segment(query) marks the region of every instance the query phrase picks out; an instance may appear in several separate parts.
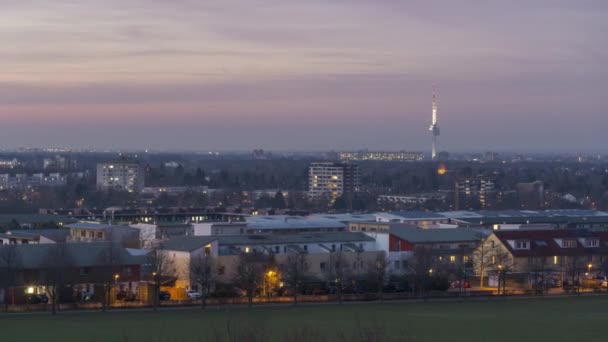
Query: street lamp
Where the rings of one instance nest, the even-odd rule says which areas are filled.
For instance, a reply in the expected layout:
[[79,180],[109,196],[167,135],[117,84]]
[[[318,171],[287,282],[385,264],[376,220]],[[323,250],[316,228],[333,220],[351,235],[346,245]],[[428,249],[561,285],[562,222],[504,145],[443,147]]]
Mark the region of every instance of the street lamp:
[[116,284],[117,284],[119,277],[119,275],[117,274],[114,275],[115,283]]
[[429,269],[428,273],[429,271],[429,276],[432,276],[433,270],[434,269]]

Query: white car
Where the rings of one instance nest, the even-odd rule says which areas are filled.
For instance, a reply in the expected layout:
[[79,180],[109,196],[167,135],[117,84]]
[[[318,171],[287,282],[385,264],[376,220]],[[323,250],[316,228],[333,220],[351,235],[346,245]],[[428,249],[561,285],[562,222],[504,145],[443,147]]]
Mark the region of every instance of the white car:
[[200,299],[202,296],[203,295],[199,292],[190,290],[187,293],[188,298],[192,300]]

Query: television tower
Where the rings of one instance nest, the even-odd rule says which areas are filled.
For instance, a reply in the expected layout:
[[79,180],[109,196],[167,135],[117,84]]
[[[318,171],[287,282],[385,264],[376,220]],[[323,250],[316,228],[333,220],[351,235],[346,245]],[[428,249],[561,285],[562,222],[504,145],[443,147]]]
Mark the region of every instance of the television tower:
[[433,85],[432,108],[432,119],[431,124],[429,129],[432,134],[432,151],[431,156],[434,161],[437,157],[437,138],[440,134],[440,130],[438,126],[437,119],[437,113],[438,109],[435,92],[435,88]]

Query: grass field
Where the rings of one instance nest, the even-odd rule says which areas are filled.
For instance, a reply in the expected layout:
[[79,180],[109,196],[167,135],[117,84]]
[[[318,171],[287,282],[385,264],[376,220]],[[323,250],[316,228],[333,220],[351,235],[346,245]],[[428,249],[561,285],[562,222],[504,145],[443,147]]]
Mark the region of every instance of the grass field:
[[[372,304],[318,305],[273,307],[214,309],[203,311],[195,309],[165,310],[158,312],[62,313],[54,317],[47,314],[0,315],[0,341],[204,341],[217,341],[219,335],[226,335],[229,326],[232,338],[219,341],[370,341],[558,341],[606,341],[608,337],[608,295],[599,297],[522,299],[511,299],[459,302],[423,302]],[[238,337],[236,331],[246,332]]]

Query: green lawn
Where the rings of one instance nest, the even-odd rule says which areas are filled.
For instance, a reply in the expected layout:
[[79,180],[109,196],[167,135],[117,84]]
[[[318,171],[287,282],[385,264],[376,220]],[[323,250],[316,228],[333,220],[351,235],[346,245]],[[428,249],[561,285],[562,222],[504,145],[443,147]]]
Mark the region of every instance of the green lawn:
[[[229,325],[233,339],[224,341],[333,341],[550,341],[606,341],[608,337],[608,295],[599,297],[522,299],[511,299],[457,302],[447,302],[323,305],[309,305],[297,307],[232,308],[228,310],[210,309],[204,312],[199,309],[166,310],[157,312],[65,313],[53,317],[48,314],[38,314],[0,315],[0,341],[155,341],[217,341],[213,336],[225,334]],[[266,337],[261,339],[247,338],[236,334],[254,330]],[[357,336],[365,335],[384,336],[383,338],[351,339],[353,330]]]

